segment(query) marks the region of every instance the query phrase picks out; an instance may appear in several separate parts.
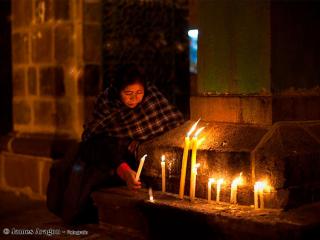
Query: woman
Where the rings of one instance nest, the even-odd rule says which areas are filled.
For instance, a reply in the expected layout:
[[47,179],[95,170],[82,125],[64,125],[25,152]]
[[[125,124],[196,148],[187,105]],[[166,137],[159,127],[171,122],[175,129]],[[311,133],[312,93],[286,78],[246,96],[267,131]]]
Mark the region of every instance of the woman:
[[120,68],[117,72],[113,85],[98,96],[94,109],[93,115],[90,121],[85,124],[79,151],[76,162],[72,166],[64,197],[62,209],[62,218],[67,222],[77,222],[81,221],[80,219],[89,221],[96,218],[96,212],[93,208],[90,196],[91,192],[100,187],[114,186],[124,182],[131,189],[136,189],[141,187],[141,182],[135,180],[136,172],[132,169],[136,169],[137,165],[135,159],[135,154],[140,143],[150,139],[180,125],[183,121],[182,114],[172,105],[167,100],[158,90],[155,86],[149,84],[144,81],[144,77],[139,69],[131,65],[127,65]]

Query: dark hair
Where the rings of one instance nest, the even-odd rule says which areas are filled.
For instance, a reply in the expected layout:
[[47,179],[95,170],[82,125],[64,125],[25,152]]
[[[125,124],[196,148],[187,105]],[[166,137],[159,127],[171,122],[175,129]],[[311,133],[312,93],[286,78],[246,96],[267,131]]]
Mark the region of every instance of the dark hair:
[[119,98],[120,94],[121,90],[122,90],[127,86],[134,83],[139,83],[145,88],[146,84],[145,79],[143,72],[143,70],[137,66],[132,64],[126,64],[124,65],[120,65],[116,68],[114,77],[112,85],[112,87],[116,93],[116,94]]

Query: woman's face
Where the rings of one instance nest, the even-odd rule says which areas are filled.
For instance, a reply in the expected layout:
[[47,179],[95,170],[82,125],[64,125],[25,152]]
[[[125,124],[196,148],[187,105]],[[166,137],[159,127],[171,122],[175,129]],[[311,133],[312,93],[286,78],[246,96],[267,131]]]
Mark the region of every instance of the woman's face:
[[144,96],[144,88],[142,84],[138,83],[134,83],[127,86],[122,90],[121,89],[120,96],[121,100],[124,104],[130,108],[135,108],[142,100]]

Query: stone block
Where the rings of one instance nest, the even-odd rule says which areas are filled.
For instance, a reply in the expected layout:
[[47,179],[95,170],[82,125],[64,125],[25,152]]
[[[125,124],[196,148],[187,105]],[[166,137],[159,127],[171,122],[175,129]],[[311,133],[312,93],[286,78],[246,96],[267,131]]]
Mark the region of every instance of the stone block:
[[55,123],[55,117],[54,102],[52,101],[44,101],[38,100],[34,102],[34,123],[38,125],[39,124],[40,125],[53,126]]
[[101,2],[99,1],[93,1],[89,2],[84,2],[84,6],[83,10],[84,20],[86,23],[91,22],[101,24],[102,20],[102,9]]
[[27,79],[28,85],[27,83],[28,87],[28,94],[31,95],[37,95],[37,75],[36,68],[32,67],[28,68],[27,78],[28,80]]
[[65,101],[59,101],[57,102],[56,103],[56,107],[55,122],[57,127],[63,129],[69,129],[69,130],[73,129],[74,122],[73,121],[73,113],[72,108],[69,102]]
[[14,100],[13,105],[13,119],[15,124],[30,124],[31,120],[31,110],[29,102],[22,100]]
[[68,62],[72,59],[74,58],[74,39],[73,26],[70,24],[60,24],[56,26],[55,31],[55,50],[54,48],[55,54],[55,60],[59,63],[63,63]]
[[71,9],[70,0],[55,0],[54,3],[54,9],[55,19],[58,20],[66,20],[70,19],[70,13]]
[[25,27],[30,25],[31,24],[33,11],[32,10],[32,1],[28,0],[13,0],[12,3],[13,27],[16,28]]
[[[197,161],[200,165],[197,176],[196,196],[202,198],[206,198],[207,194],[207,186],[208,178],[212,177],[217,178],[224,178],[225,184],[221,193],[221,200],[227,202],[230,200],[230,187],[232,180],[242,172],[246,184],[242,187],[242,191],[239,194],[239,200],[241,204],[250,205],[253,203],[251,176],[251,159],[250,154],[260,140],[268,131],[268,127],[259,127],[252,125],[246,125],[215,123],[200,122],[200,126],[206,126],[200,138],[204,137],[204,141],[199,147],[197,153]],[[184,143],[184,138],[192,124],[192,120],[183,125],[164,134],[160,137],[146,142],[140,146],[138,155],[140,156],[147,154],[148,156],[144,164],[142,179],[147,185],[152,187],[157,190],[161,190],[161,169],[160,160],[162,155],[166,155],[167,171],[167,190],[173,193],[179,193],[181,165]],[[192,153],[190,149],[187,170],[185,194],[189,195],[190,159]],[[213,188],[213,195],[215,193]]]
[[65,94],[64,75],[63,68],[61,67],[44,67],[40,69],[40,95],[43,96],[64,96]]
[[298,95],[294,96],[274,96],[272,100],[272,114],[273,122],[282,121],[293,121],[293,120],[297,121],[318,120],[320,119],[320,108],[318,107],[320,104],[320,96],[315,95],[311,96],[305,95]]
[[27,33],[14,33],[12,37],[12,47],[13,63],[16,64],[28,63],[29,61],[29,46],[28,48],[29,42],[29,37]]
[[33,157],[23,155],[7,153],[2,153],[4,161],[4,167],[5,181],[8,186],[16,188],[23,188],[30,187],[34,193],[39,193],[39,188],[40,184],[39,179],[39,166],[37,161],[35,161]]
[[287,208],[296,207],[306,203],[320,201],[320,141],[317,141],[305,128],[312,125],[319,127],[320,122],[312,124],[311,123],[283,122],[279,122],[272,127],[268,134],[255,149],[254,162],[255,179],[258,180],[268,179],[269,183],[275,188],[275,193],[273,203],[276,207]]
[[32,61],[36,63],[51,63],[53,59],[53,44],[52,33],[52,29],[49,25],[45,27],[37,28],[32,31]]
[[203,120],[208,121],[226,122],[237,123],[262,124],[266,125],[272,123],[272,112],[271,97],[251,96],[212,96],[208,97],[191,97],[190,99],[191,119],[197,119],[201,117]]
[[100,78],[101,80],[100,73],[100,65],[89,64],[84,66],[84,73],[80,79],[79,78],[78,90],[80,95],[87,96],[97,96],[97,95],[101,90],[101,83]]
[[25,69],[23,68],[15,68],[13,72],[13,95],[16,96],[25,96],[26,92],[26,86],[25,81],[26,83],[26,78]]
[[101,59],[102,47],[102,29],[101,25],[87,25],[85,24],[83,28],[84,44],[84,48],[83,52],[84,60],[88,62],[100,63]]

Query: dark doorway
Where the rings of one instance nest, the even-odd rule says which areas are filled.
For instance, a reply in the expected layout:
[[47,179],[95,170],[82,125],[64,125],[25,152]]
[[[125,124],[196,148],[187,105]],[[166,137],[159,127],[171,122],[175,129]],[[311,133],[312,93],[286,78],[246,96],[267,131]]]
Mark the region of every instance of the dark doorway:
[[12,69],[11,46],[11,22],[10,18],[11,12],[11,0],[0,0],[0,27],[1,31],[0,38],[0,135],[4,135],[12,131]]
[[155,84],[159,89],[171,102],[177,106],[187,119],[189,118],[189,98],[190,94],[189,65],[188,15],[188,1],[167,1],[163,0],[157,1],[132,1],[120,0],[118,1],[103,1],[103,57],[104,83],[106,87],[112,81],[114,68],[118,64],[129,64],[133,63],[143,67],[149,81]]

